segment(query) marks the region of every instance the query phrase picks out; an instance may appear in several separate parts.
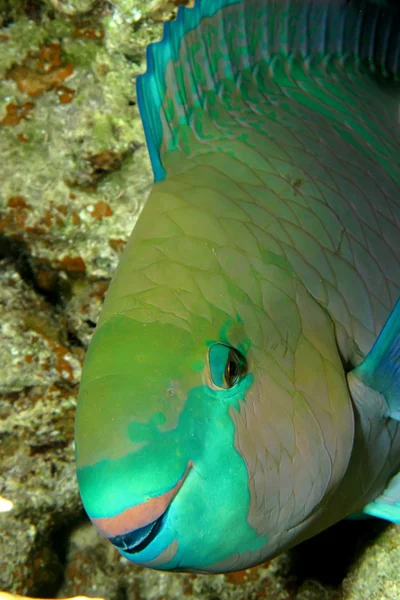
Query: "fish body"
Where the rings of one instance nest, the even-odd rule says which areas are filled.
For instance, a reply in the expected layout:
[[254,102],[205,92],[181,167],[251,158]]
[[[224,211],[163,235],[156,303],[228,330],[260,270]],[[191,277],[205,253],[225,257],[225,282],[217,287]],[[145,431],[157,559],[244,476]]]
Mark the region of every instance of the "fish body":
[[359,511],[400,522],[400,485],[395,478],[400,469],[400,385],[398,371],[400,348],[400,149],[399,114],[400,41],[397,9],[361,2],[322,0],[209,0],[180,11],[176,22],[166,25],[164,40],[148,49],[148,71],[138,82],[138,98],[156,180],[115,273],[85,361],[76,419],[77,477],[85,509],[95,526],[131,561],[157,569],[220,572],[245,568],[267,559]]

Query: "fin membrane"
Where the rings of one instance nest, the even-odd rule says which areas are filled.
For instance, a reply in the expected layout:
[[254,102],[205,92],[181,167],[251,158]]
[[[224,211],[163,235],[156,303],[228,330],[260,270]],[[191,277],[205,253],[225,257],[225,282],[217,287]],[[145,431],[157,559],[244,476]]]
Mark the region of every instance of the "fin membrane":
[[400,80],[400,13],[396,4],[384,5],[381,0],[262,0],[197,0],[195,7],[189,9],[180,7],[176,21],[165,24],[163,41],[149,46],[147,52],[147,72],[137,79],[137,96],[154,174],[155,181],[166,178],[161,156],[167,150],[179,147],[182,142],[174,137],[178,125],[186,124],[190,128],[192,111],[198,107],[204,108],[206,91],[214,90],[217,95],[220,82],[230,81],[237,83],[246,69],[256,77],[257,67],[261,61],[271,64],[277,56],[285,57],[296,56],[311,63],[314,58],[320,60],[335,57],[345,62],[361,61],[372,76]]
[[400,299],[396,305],[377,340],[363,362],[351,372],[354,376],[366,386],[377,392],[383,396],[388,406],[388,416],[400,422]]
[[397,473],[390,481],[388,486],[379,497],[365,506],[362,513],[387,520],[400,525],[400,473]]
[[[374,345],[363,362],[350,373],[361,385],[353,382],[353,387],[350,379],[350,387],[352,394],[359,389],[366,399],[373,393],[377,408],[379,404],[379,394],[384,400],[382,406],[384,414],[400,422],[400,300],[399,300]],[[388,520],[400,525],[400,473],[397,473],[391,480],[382,494],[363,508],[362,513],[371,516]]]

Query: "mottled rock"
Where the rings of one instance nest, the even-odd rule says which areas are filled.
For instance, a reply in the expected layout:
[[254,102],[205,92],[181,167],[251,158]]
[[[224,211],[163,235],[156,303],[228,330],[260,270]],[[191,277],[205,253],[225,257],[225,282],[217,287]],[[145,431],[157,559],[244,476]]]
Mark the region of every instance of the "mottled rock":
[[87,13],[92,10],[96,3],[96,0],[49,0],[52,7],[56,10],[66,15],[72,16],[74,15]]
[[400,578],[399,574],[400,554],[400,536],[398,527],[391,525],[381,534],[374,544],[371,544],[357,560],[350,573],[343,583],[343,587],[346,600],[362,600],[366,598],[373,600],[400,599]]
[[[102,21],[76,28],[70,21],[57,18],[41,26],[28,23],[25,33],[22,20],[6,28],[8,38],[0,47],[0,65],[5,66],[0,91],[0,154],[7,177],[2,184],[0,203],[0,231],[13,238],[24,241],[29,255],[46,262],[52,267],[59,268],[61,260],[75,271],[78,258],[87,277],[109,277],[118,260],[118,254],[109,242],[109,238],[126,240],[134,224],[151,182],[151,174],[135,99],[134,80],[141,67],[105,43]],[[21,35],[26,37],[27,45],[25,53],[20,46]],[[112,18],[108,27],[114,27]]]

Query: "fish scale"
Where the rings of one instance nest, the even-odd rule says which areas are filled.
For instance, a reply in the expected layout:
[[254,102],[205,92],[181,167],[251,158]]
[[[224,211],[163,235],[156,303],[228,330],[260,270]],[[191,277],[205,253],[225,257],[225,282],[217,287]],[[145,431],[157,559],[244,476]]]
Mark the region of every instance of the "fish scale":
[[368,0],[198,0],[194,8],[180,10],[176,22],[165,25],[164,39],[147,50],[148,72],[138,80],[138,99],[156,181],[114,275],[84,365],[76,419],[77,476],[84,505],[95,526],[131,561],[154,568],[214,572],[245,568],[274,556],[357,511],[400,522],[400,384],[397,365],[400,358],[400,195],[399,72],[400,40],[397,7],[384,9]]

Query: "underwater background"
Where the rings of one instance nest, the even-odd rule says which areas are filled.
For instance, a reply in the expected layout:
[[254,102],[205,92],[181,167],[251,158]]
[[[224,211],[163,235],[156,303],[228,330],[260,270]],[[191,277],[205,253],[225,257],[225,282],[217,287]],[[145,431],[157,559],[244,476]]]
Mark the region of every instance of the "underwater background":
[[145,70],[145,47],[162,36],[162,22],[174,18],[178,4],[191,5],[185,1],[115,0],[111,2],[88,0],[0,0],[0,590],[20,594],[60,598],[82,594],[114,600],[168,600],[176,598],[215,600],[317,600],[400,599],[400,528],[380,521],[344,522],[288,553],[249,571],[213,576],[161,573],[134,566],[98,535],[84,515],[76,485],[73,434],[75,408],[83,359],[110,279],[153,181],[136,100],[135,77]]

